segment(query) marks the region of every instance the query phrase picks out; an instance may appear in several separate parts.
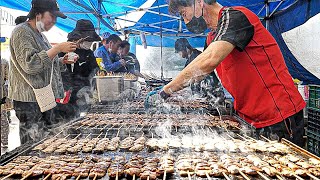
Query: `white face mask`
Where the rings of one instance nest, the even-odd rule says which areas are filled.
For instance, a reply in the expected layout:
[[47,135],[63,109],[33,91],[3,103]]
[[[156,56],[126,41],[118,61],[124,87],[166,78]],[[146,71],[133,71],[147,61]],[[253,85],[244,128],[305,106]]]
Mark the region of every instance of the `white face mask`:
[[45,26],[43,22],[41,21],[41,17],[39,21],[37,19],[36,22],[36,27],[39,32],[43,32],[46,31],[44,27]]
[[89,50],[90,49],[93,42],[85,41],[81,43],[80,42],[79,47],[82,49]]

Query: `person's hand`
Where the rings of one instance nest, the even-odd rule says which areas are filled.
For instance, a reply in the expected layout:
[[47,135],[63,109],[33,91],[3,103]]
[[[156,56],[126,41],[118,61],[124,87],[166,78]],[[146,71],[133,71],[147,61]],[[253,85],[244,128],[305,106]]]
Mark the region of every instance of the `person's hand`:
[[126,61],[124,59],[120,59],[119,62],[120,62],[122,66],[126,66]]
[[63,58],[62,63],[65,64],[73,64],[77,62],[79,58],[80,57],[76,54],[74,57],[73,61],[69,61],[68,58],[68,53],[64,55]]
[[163,86],[161,86],[154,89],[154,90],[148,93],[144,103],[145,109],[149,109],[151,107],[155,107],[160,104],[164,102],[170,95],[165,92],[164,93]]
[[77,47],[77,44],[74,42],[62,42],[64,43],[60,43],[56,45],[58,48],[60,52],[65,52],[63,53],[71,52],[75,51]]

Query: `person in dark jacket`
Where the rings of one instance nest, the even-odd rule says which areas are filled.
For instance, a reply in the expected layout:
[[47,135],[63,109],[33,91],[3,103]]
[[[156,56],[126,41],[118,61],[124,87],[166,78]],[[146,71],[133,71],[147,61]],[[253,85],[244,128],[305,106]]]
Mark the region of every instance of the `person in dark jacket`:
[[91,96],[92,83],[93,77],[96,73],[98,69],[97,62],[92,50],[90,48],[94,41],[99,41],[101,40],[99,36],[95,31],[94,26],[90,20],[81,19],[77,21],[76,26],[74,30],[68,34],[68,41],[72,41],[78,43],[77,49],[74,51],[79,57],[78,61],[73,64],[67,66],[67,71],[62,73],[63,80],[66,90],[71,90],[71,94],[69,102],[68,107],[63,109],[67,110],[65,115],[73,117],[78,117],[81,112],[85,111],[88,107],[88,96]]
[[186,38],[180,38],[176,40],[175,45],[175,52],[178,53],[183,58],[187,59],[186,64],[185,62],[185,67],[190,63],[202,52],[196,49],[191,46]]
[[[214,97],[215,100],[217,96],[220,97],[221,101],[220,101],[221,103],[224,99],[224,94],[220,83],[214,72],[213,72],[208,75],[201,81],[192,83],[190,86],[193,93],[198,94],[199,94],[203,97],[206,97],[210,99]],[[189,42],[186,38],[180,38],[176,40],[175,45],[175,52],[179,54],[182,58],[186,58],[187,60],[185,64],[185,68],[186,67],[202,52],[192,47]]]
[[112,34],[105,39],[103,39],[102,42],[103,45],[97,49],[94,53],[96,58],[102,58],[103,60],[103,67],[106,71],[111,72],[119,73],[120,72],[128,72],[128,70],[126,66],[127,65],[125,60],[120,58],[120,56],[118,54],[118,50],[121,42],[122,42],[121,38],[117,35],[116,34]]

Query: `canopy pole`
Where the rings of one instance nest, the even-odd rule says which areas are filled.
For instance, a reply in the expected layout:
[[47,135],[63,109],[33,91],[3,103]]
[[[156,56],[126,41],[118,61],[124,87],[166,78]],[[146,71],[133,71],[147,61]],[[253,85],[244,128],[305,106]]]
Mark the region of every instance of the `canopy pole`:
[[[5,74],[2,71],[2,59],[1,50],[2,52],[1,47],[1,41],[0,44],[0,67],[1,65],[0,70],[0,83],[1,81],[0,90],[0,95],[2,99],[2,95],[3,93],[2,91],[3,87],[2,89],[3,84],[2,79],[2,74]],[[1,129],[2,125],[2,110],[1,106],[2,107],[0,103],[0,143],[2,143],[2,127]],[[2,18],[2,8],[0,8],[0,23],[1,25]],[[0,38],[1,36],[1,26],[0,27]],[[2,152],[1,153],[2,146],[0,149],[0,156]]]
[[161,69],[161,79],[164,79],[163,70],[163,41],[162,28],[163,24],[162,23],[162,15],[160,9],[159,1],[157,0],[158,7],[158,11],[160,18],[160,47],[161,45],[160,53]]
[[101,11],[101,7],[102,1],[100,0],[98,0],[98,9],[97,7],[98,11],[98,15],[97,28],[97,34],[100,35],[101,29],[101,17],[102,19]]
[[269,20],[270,16],[269,18],[270,12],[269,0],[267,0],[265,1],[266,5],[266,16],[265,14],[266,20],[265,18],[266,22],[266,29],[269,30]]

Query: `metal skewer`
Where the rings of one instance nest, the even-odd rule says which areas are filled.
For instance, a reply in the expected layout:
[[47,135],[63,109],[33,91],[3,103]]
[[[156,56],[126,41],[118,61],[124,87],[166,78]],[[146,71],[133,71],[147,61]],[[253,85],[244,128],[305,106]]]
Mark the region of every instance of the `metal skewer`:
[[13,175],[15,174],[13,173],[10,174],[6,176],[1,179],[2,180],[6,179],[12,176]]
[[21,180],[25,180],[26,179],[33,174],[32,170],[31,172],[21,179]]

